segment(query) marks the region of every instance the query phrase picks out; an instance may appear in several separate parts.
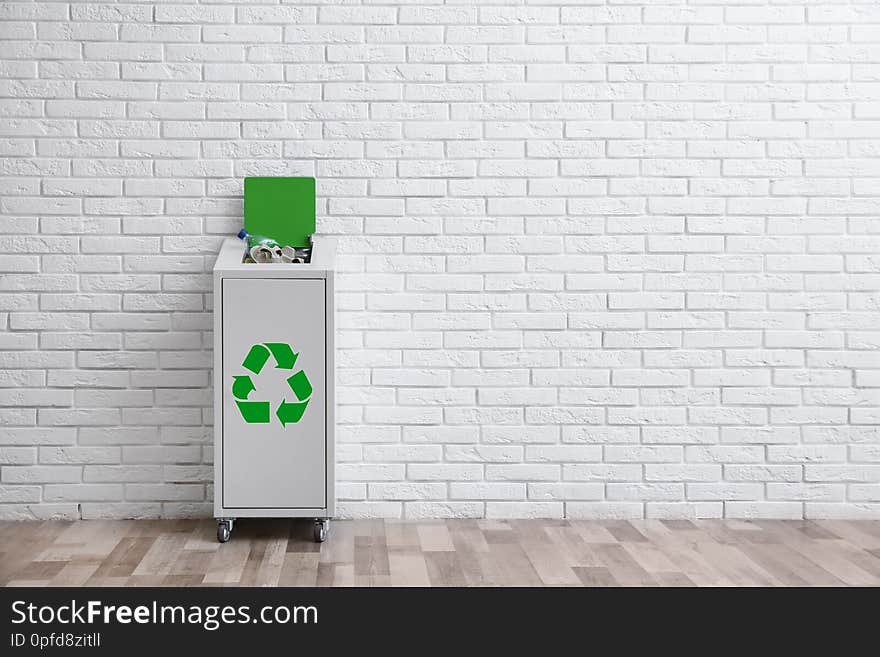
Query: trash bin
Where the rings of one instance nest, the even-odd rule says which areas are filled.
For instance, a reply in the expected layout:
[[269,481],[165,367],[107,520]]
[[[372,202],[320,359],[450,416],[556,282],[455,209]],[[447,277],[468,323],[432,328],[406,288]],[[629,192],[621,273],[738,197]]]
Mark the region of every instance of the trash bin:
[[332,256],[319,239],[314,242],[309,263],[246,263],[247,248],[237,239],[225,240],[214,267],[214,453],[215,469],[214,512],[218,522],[218,541],[227,542],[236,518],[251,517],[315,518],[314,539],[324,541],[335,506],[334,455],[334,307]]

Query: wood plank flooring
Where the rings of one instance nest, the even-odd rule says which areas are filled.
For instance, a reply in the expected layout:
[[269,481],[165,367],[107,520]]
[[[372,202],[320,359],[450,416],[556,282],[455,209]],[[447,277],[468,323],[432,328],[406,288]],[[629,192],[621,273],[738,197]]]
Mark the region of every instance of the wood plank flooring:
[[0,523],[0,584],[7,586],[611,586],[880,586],[880,521],[676,521],[473,520],[401,521],[379,520],[332,521],[330,539],[321,545],[311,541],[311,522],[283,520],[244,520],[237,522],[230,542],[222,545],[215,541],[216,522],[209,520],[100,521]]

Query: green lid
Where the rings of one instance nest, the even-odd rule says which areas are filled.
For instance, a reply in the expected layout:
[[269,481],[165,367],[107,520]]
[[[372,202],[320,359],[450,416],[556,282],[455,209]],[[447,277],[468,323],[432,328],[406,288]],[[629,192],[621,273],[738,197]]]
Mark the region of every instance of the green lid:
[[309,246],[309,236],[314,234],[316,225],[316,202],[315,179],[311,177],[246,177],[244,183],[244,228],[253,235],[261,235],[272,238],[282,245],[301,246]]

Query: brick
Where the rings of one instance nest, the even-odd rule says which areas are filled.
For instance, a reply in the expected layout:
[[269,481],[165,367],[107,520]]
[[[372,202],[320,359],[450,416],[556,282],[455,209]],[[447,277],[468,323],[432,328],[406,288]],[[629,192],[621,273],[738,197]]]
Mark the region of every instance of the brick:
[[449,486],[451,499],[494,500],[523,500],[526,496],[526,484],[522,483],[492,482],[480,482],[476,483],[462,482],[451,482]]
[[611,520],[620,520],[639,519],[643,518],[645,513],[644,504],[640,502],[582,502],[568,501],[565,505],[566,517],[576,519]]
[[486,502],[486,518],[562,518],[564,515],[563,502],[493,502]]
[[731,501],[725,503],[725,517],[734,519],[799,519],[805,516],[801,502],[747,502]]
[[[485,518],[484,503],[480,502],[406,502],[404,506],[406,519],[457,518]],[[373,516],[384,515],[381,511],[373,512]]]
[[528,483],[528,495],[530,499],[541,500],[574,500],[578,501],[585,500],[601,500],[604,495],[604,485],[597,483]]

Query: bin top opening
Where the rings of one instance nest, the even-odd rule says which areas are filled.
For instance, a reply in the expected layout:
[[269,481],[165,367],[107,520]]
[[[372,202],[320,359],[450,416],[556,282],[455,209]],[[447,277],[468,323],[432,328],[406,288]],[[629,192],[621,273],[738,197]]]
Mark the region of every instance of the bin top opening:
[[226,239],[222,244],[213,271],[231,275],[246,272],[254,276],[300,276],[296,272],[300,272],[304,275],[320,274],[334,269],[336,242],[333,237],[322,236],[314,240],[309,261],[304,263],[271,262],[267,263],[248,263],[244,262],[247,250],[244,244],[237,238]]

